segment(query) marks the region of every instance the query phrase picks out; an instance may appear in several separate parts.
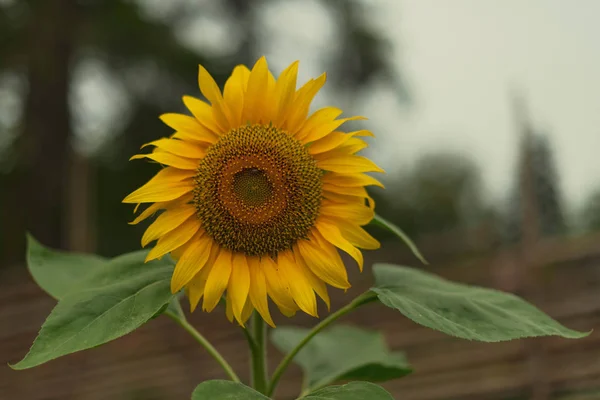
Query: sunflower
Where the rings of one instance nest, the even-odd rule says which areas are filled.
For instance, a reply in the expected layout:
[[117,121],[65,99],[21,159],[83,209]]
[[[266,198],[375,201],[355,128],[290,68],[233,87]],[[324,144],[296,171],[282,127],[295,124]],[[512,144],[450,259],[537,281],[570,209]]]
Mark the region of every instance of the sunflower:
[[250,70],[242,65],[235,67],[222,92],[207,70],[199,66],[199,89],[209,103],[185,95],[182,100],[193,116],[169,113],[159,118],[176,133],[143,146],[153,146],[152,153],[135,155],[132,159],[146,158],[164,166],[152,179],[124,199],[125,204],[151,203],[131,224],[136,224],[162,210],[142,236],[142,247],[156,240],[156,245],[148,252],[147,261],[169,254],[177,261],[171,281],[173,294],[185,288],[192,312],[203,298],[202,309],[211,312],[226,292],[226,315],[243,326],[255,308],[267,323],[274,326],[269,309],[269,297],[284,315],[291,316],[299,310],[317,317],[317,295],[330,307],[327,285],[342,289],[351,287],[338,248],[348,253],[363,271],[363,257],[360,249],[376,249],[380,244],[361,227],[370,222],[374,216],[374,204],[364,187],[370,185],[383,185],[365,172],[384,172],[369,159],[355,154],[368,145],[360,136],[374,136],[368,130],[343,133],[337,129],[347,121],[365,119],[361,117],[338,118],[342,111],[334,107],[325,107],[309,115],[310,103],[326,81],[325,74],[309,81],[296,90],[298,62],[294,62],[275,79],[263,56]]

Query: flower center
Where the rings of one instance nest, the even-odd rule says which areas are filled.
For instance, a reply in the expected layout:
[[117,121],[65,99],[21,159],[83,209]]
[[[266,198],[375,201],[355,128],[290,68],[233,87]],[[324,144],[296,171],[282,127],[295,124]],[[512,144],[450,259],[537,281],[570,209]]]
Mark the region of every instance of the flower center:
[[265,204],[271,197],[273,193],[273,185],[265,171],[253,167],[244,169],[233,176],[233,190],[239,200],[249,206],[260,206]]
[[322,192],[321,171],[302,144],[279,129],[265,125],[247,125],[228,132],[215,144],[209,148],[206,156],[201,160],[196,178],[194,201],[198,217],[207,233],[221,246],[235,252],[241,252],[252,256],[275,255],[279,252],[290,249],[296,241],[307,236],[318,216]]

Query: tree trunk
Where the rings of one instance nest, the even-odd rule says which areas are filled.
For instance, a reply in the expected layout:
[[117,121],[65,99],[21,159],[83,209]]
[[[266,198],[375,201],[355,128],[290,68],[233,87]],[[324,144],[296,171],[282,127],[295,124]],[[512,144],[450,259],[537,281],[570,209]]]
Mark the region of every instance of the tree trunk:
[[[69,85],[69,69],[73,48],[76,5],[75,0],[45,0],[34,3],[29,27],[28,56],[27,68],[28,90],[24,112],[23,130],[19,145],[19,170],[15,172],[21,177],[18,188],[20,203],[19,207],[23,210],[21,228],[30,232],[44,244],[54,247],[64,247],[63,217],[65,206],[67,169],[71,128],[68,99]],[[22,230],[12,233],[23,236]]]

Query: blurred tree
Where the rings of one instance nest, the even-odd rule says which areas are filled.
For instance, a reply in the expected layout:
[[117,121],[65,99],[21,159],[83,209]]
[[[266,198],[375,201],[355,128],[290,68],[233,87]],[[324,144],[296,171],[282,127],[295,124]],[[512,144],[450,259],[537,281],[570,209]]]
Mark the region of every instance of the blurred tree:
[[596,232],[600,231],[600,189],[598,189],[586,200],[582,209],[580,213],[580,219],[583,229],[588,232]]
[[8,249],[6,257],[9,261],[22,257],[13,252],[23,250],[23,232],[27,228],[48,245],[60,246],[62,209],[64,203],[67,160],[65,156],[71,131],[67,99],[68,93],[68,74],[73,48],[73,41],[76,24],[74,1],[58,0],[50,2],[9,3],[3,7],[3,15],[0,19],[8,21],[3,27],[8,38],[0,47],[5,56],[2,68],[25,71],[28,87],[23,114],[22,129],[14,148],[18,153],[17,163],[11,175],[6,181],[6,192],[8,198],[4,200],[4,223],[3,244]]
[[383,193],[377,191],[378,212],[389,216],[396,223],[413,236],[470,227],[481,221],[483,217],[489,214],[489,207],[485,204],[479,171],[476,164],[471,160],[460,154],[446,153],[433,153],[424,156],[417,161],[409,173],[391,183],[387,183],[387,190]]
[[409,93],[403,77],[397,69],[390,56],[395,55],[392,50],[392,45],[372,19],[366,17],[368,10],[376,6],[371,2],[352,0],[328,0],[325,4],[333,10],[332,14],[336,16],[340,39],[335,56],[331,61],[332,81],[339,89],[350,89],[350,92],[363,88],[371,84],[377,79],[383,80],[397,94],[399,99],[407,102]]
[[[518,174],[519,178],[515,184],[510,200],[510,205],[505,220],[505,232],[506,240],[511,243],[518,242],[521,238],[521,223],[523,215],[522,208],[524,194],[520,181],[526,172],[526,168],[531,168],[532,183],[531,192],[534,196],[533,201],[536,211],[537,229],[540,236],[554,236],[563,234],[568,230],[562,205],[559,180],[552,149],[549,140],[545,135],[537,134],[531,134],[523,139]],[[529,157],[530,163],[524,162]]]
[[556,167],[552,148],[548,137],[537,130],[533,125],[531,121],[525,97],[517,88],[513,88],[511,95],[511,100],[517,131],[520,137],[519,159],[517,166],[517,174],[510,198],[503,229],[504,241],[510,243],[523,242],[526,236],[531,241],[544,236],[554,236],[566,233],[567,226],[562,204],[559,179]]

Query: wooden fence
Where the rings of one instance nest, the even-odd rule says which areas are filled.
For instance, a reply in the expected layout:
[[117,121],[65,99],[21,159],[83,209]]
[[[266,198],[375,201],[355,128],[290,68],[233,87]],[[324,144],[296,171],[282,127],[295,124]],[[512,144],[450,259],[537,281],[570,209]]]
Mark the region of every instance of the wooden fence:
[[[22,267],[0,271],[0,399],[37,400],[144,400],[187,399],[194,386],[203,379],[224,378],[215,362],[167,318],[158,318],[134,333],[104,346],[65,357],[26,371],[12,371],[5,363],[18,361],[27,351],[45,317],[55,302],[40,291]],[[524,340],[505,343],[487,344],[454,339],[413,324],[398,313],[379,305],[365,307],[342,321],[383,331],[392,349],[405,351],[415,370],[412,375],[385,385],[399,400],[500,400],[532,399],[544,392],[545,399],[582,400],[600,399],[600,333],[595,332],[586,339],[572,340],[553,338]],[[535,271],[536,305],[570,327],[582,330],[600,328],[600,235],[581,238],[540,242],[530,254],[528,264]],[[458,258],[451,262],[434,262],[430,270],[451,279],[514,291],[521,291],[522,250],[506,249]],[[210,314],[196,312],[190,319],[236,367],[246,371],[248,366],[244,340],[240,330],[226,321],[223,311]],[[371,277],[367,269],[363,274],[352,273],[353,288],[346,294],[334,293],[332,307],[336,308],[369,286]],[[300,372],[294,365],[284,378],[276,399],[292,399],[299,386]],[[368,261],[405,262],[409,256],[380,251],[372,254]],[[277,318],[278,324],[314,325],[314,319],[299,315],[292,320]],[[271,348],[269,361],[272,369],[281,356]],[[441,254],[443,260],[452,259],[446,254]],[[526,289],[521,295],[528,297]]]

